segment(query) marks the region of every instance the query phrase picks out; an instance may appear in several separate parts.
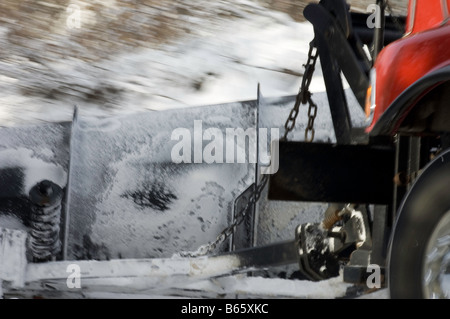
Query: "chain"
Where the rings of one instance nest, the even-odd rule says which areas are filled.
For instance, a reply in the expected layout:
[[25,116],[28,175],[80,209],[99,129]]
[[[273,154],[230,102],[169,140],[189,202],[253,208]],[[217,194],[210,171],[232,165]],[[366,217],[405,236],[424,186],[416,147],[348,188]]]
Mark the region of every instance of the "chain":
[[305,130],[305,141],[310,142],[312,142],[315,134],[314,123],[317,113],[317,105],[312,101],[311,96],[308,99],[309,106],[308,111],[308,122],[307,126]]
[[308,59],[306,64],[304,65],[305,69],[300,89],[297,95],[296,100],[294,106],[291,110],[284,126],[285,130],[284,137],[283,135],[282,140],[287,140],[287,135],[294,129],[297,117],[299,112],[299,108],[301,104],[309,104],[308,115],[308,122],[307,126],[305,130],[305,141],[311,142],[314,138],[314,121],[317,114],[317,106],[312,100],[312,95],[309,89],[312,79],[313,74],[315,70],[315,66],[318,56],[318,52],[313,40],[309,45]]
[[[318,56],[318,52],[313,40],[310,44],[307,63],[304,65],[305,69],[300,90],[296,98],[295,104],[293,108],[290,112],[289,116],[285,124],[285,133],[281,140],[287,140],[288,133],[294,129],[299,110],[300,104],[309,104],[308,115],[308,123],[305,132],[305,140],[311,142],[314,138],[315,131],[314,128],[314,123],[317,113],[317,106],[312,100],[309,88],[315,68],[315,66]],[[245,218],[252,208],[258,201],[268,181],[269,175],[264,173],[260,183],[255,185],[255,189],[252,193],[244,208],[237,213],[233,222],[220,233],[213,242],[200,246],[195,252],[182,252],[178,255],[182,257],[198,257],[207,255],[215,251],[217,247],[228,239],[232,235],[233,235],[236,229],[245,219]]]
[[267,183],[269,175],[265,174],[250,197],[243,209],[240,210],[236,215],[234,221],[219,234],[214,241],[208,244],[201,246],[194,252],[184,252],[180,253],[180,257],[197,257],[206,255],[211,253],[215,251],[218,245],[224,242],[234,233],[236,229],[245,219],[245,218],[251,209],[258,201]]

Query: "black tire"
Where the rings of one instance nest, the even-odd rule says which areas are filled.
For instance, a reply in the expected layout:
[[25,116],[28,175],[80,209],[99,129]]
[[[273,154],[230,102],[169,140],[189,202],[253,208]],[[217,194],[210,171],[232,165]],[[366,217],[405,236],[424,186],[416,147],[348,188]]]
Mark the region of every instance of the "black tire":
[[424,276],[424,260],[429,240],[438,224],[450,210],[450,153],[447,151],[428,165],[406,196],[400,207],[398,217],[390,244],[390,249],[388,259],[388,282],[391,299],[417,299],[425,297],[423,280]]

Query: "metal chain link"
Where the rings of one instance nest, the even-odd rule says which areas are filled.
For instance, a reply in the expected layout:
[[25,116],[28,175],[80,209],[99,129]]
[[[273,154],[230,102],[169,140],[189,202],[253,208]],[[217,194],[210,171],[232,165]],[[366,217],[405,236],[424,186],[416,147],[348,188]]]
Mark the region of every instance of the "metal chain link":
[[244,220],[250,210],[258,201],[267,183],[268,179],[268,175],[266,173],[261,180],[261,181],[256,187],[255,191],[251,194],[250,198],[243,209],[238,212],[235,217],[235,220],[218,235],[214,241],[208,244],[201,246],[194,252],[181,252],[180,255],[182,257],[198,257],[206,255],[211,253],[215,251],[218,245],[224,242],[234,233],[236,229]]
[[309,105],[308,114],[308,122],[307,126],[305,130],[305,141],[310,142],[312,142],[315,134],[314,123],[317,113],[317,106],[312,100],[310,96],[308,100]]
[[[314,128],[314,123],[317,113],[317,106],[312,100],[309,88],[315,68],[315,66],[318,56],[318,52],[313,39],[310,44],[307,63],[304,65],[305,69],[300,90],[296,98],[295,104],[293,108],[290,112],[289,116],[285,124],[285,133],[281,140],[287,140],[288,133],[294,129],[299,110],[300,104],[309,104],[308,115],[308,123],[305,132],[305,140],[311,142],[314,138],[315,131]],[[200,246],[195,252],[182,252],[178,255],[182,257],[191,257],[189,258],[204,256],[214,252],[218,246],[224,242],[232,235],[233,235],[236,229],[245,219],[250,210],[258,201],[268,181],[269,175],[264,173],[263,177],[250,197],[244,208],[237,213],[233,222],[220,233],[213,242]]]
[[305,141],[311,142],[314,138],[314,121],[317,114],[317,106],[312,100],[312,95],[309,89],[312,79],[313,74],[315,70],[315,66],[318,56],[318,51],[315,45],[313,39],[309,45],[308,59],[306,64],[304,65],[305,69],[300,89],[297,95],[296,100],[294,106],[291,110],[284,126],[285,130],[284,136],[280,140],[287,140],[287,135],[294,129],[299,110],[301,104],[309,104],[308,115],[308,124],[305,130]]

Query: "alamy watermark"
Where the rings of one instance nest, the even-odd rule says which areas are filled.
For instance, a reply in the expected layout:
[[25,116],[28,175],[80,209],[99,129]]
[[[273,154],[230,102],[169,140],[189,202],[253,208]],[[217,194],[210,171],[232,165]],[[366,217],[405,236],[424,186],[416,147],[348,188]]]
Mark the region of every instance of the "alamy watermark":
[[[249,163],[256,164],[258,161],[261,166],[260,174],[273,174],[278,171],[279,163],[278,148],[279,150],[279,128],[270,128],[271,149],[268,153],[268,140],[269,130],[266,128],[248,128],[244,130],[243,128],[226,128],[224,133],[223,129],[215,128],[208,128],[203,131],[203,125],[201,120],[195,120],[193,131],[187,128],[177,128],[172,131],[171,138],[172,141],[179,141],[172,147],[171,154],[171,160],[175,163]],[[259,150],[259,160],[257,155]]]
[[370,13],[366,21],[367,27],[371,29],[376,28],[381,28],[381,8],[379,5],[373,4],[369,4],[365,12]]
[[81,27],[81,7],[75,4],[71,4],[66,8],[66,12],[68,13],[68,16],[66,20],[66,25],[68,29],[80,29]]
[[367,277],[366,284],[369,289],[377,288],[377,289],[381,288],[381,268],[379,265],[375,264],[371,264],[366,268],[367,273],[372,273]]
[[80,289],[81,287],[81,269],[79,265],[77,264],[69,264],[66,269],[66,272],[69,273],[68,278],[67,276],[66,284],[69,289],[76,289],[74,288]]

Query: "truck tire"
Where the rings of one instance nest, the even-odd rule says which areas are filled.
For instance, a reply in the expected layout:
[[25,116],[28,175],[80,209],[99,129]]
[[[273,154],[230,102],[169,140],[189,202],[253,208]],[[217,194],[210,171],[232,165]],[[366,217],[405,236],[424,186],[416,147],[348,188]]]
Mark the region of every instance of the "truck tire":
[[412,187],[401,204],[390,245],[388,260],[388,283],[391,298],[400,299],[439,298],[450,298],[450,156],[450,152],[446,151],[431,162],[427,166]]

